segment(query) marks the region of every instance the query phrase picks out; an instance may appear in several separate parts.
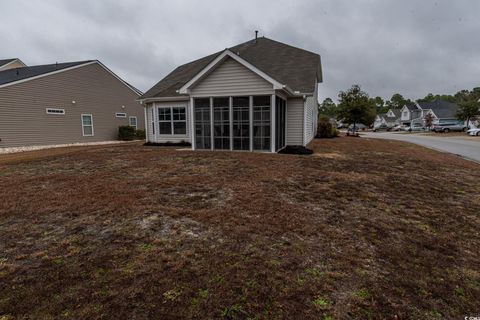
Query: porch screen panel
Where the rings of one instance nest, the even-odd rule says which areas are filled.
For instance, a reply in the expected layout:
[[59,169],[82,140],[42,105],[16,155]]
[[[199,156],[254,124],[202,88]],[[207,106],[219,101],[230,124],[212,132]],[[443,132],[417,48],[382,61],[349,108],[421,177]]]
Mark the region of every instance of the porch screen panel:
[[249,97],[233,97],[233,150],[250,150],[250,138],[249,109]]
[[197,149],[211,149],[211,135],[210,112],[210,99],[194,99],[195,125],[195,145]]
[[270,120],[271,112],[271,96],[254,96],[253,99],[253,149],[258,150],[269,151],[271,146],[270,144],[271,134],[271,118]]
[[229,98],[227,97],[225,98],[214,98],[213,101],[214,125],[214,148],[222,150],[230,150],[230,131]]
[[280,97],[276,97],[276,122],[275,120],[276,128],[275,149],[278,150],[284,147],[286,142],[285,137],[286,115],[286,101]]

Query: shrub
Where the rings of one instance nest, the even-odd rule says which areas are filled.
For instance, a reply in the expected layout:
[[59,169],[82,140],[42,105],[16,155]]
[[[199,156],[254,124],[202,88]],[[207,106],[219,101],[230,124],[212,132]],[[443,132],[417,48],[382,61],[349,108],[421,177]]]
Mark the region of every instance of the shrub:
[[146,134],[145,130],[139,129],[138,129],[135,131],[136,139],[140,140],[144,140],[146,138]]
[[321,116],[319,119],[318,123],[317,132],[317,138],[333,138],[338,136],[339,135],[338,131],[332,123],[331,123],[329,118],[325,116]]
[[124,141],[130,141],[136,139],[135,128],[131,126],[120,126],[119,128],[118,135],[118,139]]

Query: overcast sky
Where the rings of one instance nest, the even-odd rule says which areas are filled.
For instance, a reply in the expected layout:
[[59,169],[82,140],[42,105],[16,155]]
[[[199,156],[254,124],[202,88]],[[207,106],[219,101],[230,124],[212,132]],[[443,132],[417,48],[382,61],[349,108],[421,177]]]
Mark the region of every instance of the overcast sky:
[[1,25],[0,32],[0,58],[19,57],[28,65],[81,60],[98,59],[128,82],[145,91],[179,65],[253,38],[255,29],[260,30],[260,35],[319,53],[322,58],[324,81],[320,86],[319,94],[321,99],[329,96],[335,99],[339,90],[346,89],[353,84],[359,84],[372,96],[379,95],[387,99],[396,91],[410,98],[420,98],[430,92],[452,94],[461,89],[480,86],[480,0],[454,0],[360,0],[356,1],[324,0],[229,1],[225,0],[176,1],[93,0],[89,1],[51,0],[0,0]]

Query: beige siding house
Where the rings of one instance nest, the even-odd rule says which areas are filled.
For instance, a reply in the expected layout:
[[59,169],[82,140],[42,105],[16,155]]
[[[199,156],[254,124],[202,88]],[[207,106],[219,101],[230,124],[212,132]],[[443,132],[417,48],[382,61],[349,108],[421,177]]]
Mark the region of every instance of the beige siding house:
[[140,129],[144,129],[144,110],[137,100],[141,93],[136,89],[122,80],[98,61],[82,61],[84,62],[63,63],[48,65],[12,68],[0,72],[0,147],[9,147],[39,145],[48,145],[96,142],[117,140],[118,126],[125,125],[132,125]]
[[191,143],[193,149],[277,152],[288,146],[307,146],[315,136],[318,116],[318,83],[322,81],[322,72],[320,58],[318,54],[262,37],[238,45],[186,64],[177,68],[139,98],[145,109],[147,128],[147,141],[154,143]]

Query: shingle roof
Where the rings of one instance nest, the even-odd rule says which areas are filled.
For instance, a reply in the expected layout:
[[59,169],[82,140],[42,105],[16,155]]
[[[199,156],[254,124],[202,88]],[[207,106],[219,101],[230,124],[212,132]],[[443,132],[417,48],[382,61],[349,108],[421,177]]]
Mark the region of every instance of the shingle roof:
[[414,104],[406,104],[405,106],[410,110],[408,111],[413,111],[418,110],[418,107]]
[[456,118],[456,114],[459,108],[458,104],[448,102],[441,100],[436,100],[432,102],[418,102],[418,103],[422,109],[426,110],[431,109],[435,114],[438,118]]
[[[293,90],[303,93],[313,93],[315,90],[315,80],[317,77],[318,82],[322,82],[322,73],[320,55],[276,41],[262,37],[255,40],[251,40],[228,49],[277,81],[288,86]],[[224,51],[221,51],[178,67],[139,98],[142,99],[157,97],[171,97],[182,96],[175,92],[196,75],[212,61]]]
[[0,67],[9,63],[17,59],[15,58],[11,58],[13,59],[0,59]]
[[87,63],[93,60],[89,60],[85,61],[72,62],[53,64],[33,66],[19,68],[15,68],[2,71],[0,71],[0,85],[37,76],[59,70]]

